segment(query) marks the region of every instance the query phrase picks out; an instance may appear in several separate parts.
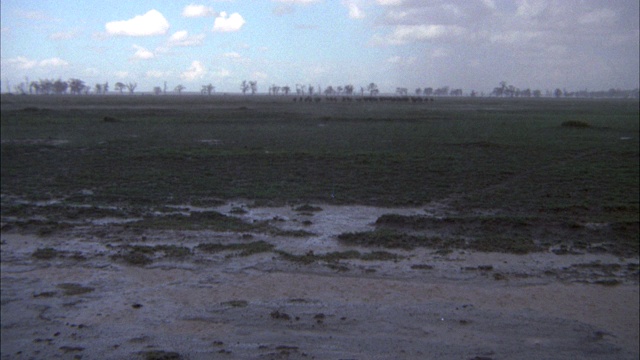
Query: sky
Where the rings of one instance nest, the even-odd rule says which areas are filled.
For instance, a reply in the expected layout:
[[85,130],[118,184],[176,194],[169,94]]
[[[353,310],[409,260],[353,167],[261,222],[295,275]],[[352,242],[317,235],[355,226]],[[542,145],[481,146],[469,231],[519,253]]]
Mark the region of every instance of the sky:
[[139,91],[150,91],[166,81],[169,91],[181,84],[189,91],[200,91],[203,85],[213,84],[218,92],[239,92],[242,80],[258,81],[258,91],[265,93],[270,85],[295,87],[299,84],[325,87],[352,84],[357,89],[376,82],[381,92],[394,92],[398,86],[410,89],[446,86],[489,93],[501,80],[522,89],[605,90],[611,88],[633,89],[639,87],[639,26],[640,0],[252,0],[156,0],[3,0],[0,4],[1,28],[0,50],[2,91],[26,80],[79,78],[89,85],[109,82],[112,91],[116,82],[137,82]]

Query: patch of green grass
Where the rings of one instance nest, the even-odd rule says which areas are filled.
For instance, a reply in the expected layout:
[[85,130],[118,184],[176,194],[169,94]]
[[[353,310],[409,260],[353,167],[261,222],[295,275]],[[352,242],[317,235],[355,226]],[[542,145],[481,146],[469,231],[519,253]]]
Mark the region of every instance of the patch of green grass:
[[248,302],[244,300],[230,300],[232,301],[228,301],[221,303],[221,305],[226,306],[230,306],[236,308],[243,308],[248,306]]
[[91,287],[86,287],[80,284],[74,283],[61,283],[63,284],[58,284],[57,287],[63,290],[65,296],[70,296],[79,295],[91,292],[93,292],[95,289]]
[[385,261],[402,259],[402,257],[392,253],[381,251],[372,252],[364,254],[354,250],[347,250],[349,251],[335,252],[331,252],[324,254],[316,254],[311,251],[302,255],[296,255],[283,251],[277,251],[278,254],[284,259],[288,261],[299,263],[307,265],[312,263],[321,261],[333,264],[337,263],[341,260],[357,259],[369,261]]
[[[277,99],[263,100],[227,97],[90,97],[24,96],[1,103],[1,188],[3,217],[41,211],[28,204],[28,209],[8,209],[10,196],[34,200],[67,198],[78,204],[141,207],[188,203],[210,206],[241,197],[264,205],[305,204],[313,203],[417,206],[444,199],[463,215],[480,210],[501,209],[524,218],[562,219],[577,222],[618,222],[637,221],[640,201],[638,100],[534,99],[441,99],[427,106],[386,103],[320,104],[314,107]],[[167,216],[143,220],[133,227],[262,231],[264,224],[244,224],[226,219],[202,219]],[[60,217],[84,218],[100,215],[91,210],[61,210]],[[637,247],[638,231],[611,240],[621,243],[620,248]],[[573,131],[558,124],[571,124],[577,120],[590,126],[587,131]],[[104,123],[105,116],[121,119],[119,123]],[[92,195],[80,194],[81,189],[91,189]],[[52,226],[43,233],[58,229]]]
[[33,252],[31,256],[34,258],[43,260],[47,260],[52,259],[60,255],[59,251],[52,248],[38,248]]
[[149,255],[153,255],[158,252],[163,252],[165,257],[174,258],[182,258],[191,255],[191,250],[187,247],[172,245],[157,245],[153,246],[139,245],[128,245],[127,248],[133,253],[137,253]]
[[469,247],[470,249],[483,252],[498,252],[520,254],[526,254],[532,252],[540,251],[540,250],[531,239],[525,238],[514,238],[497,235],[490,237],[484,237],[478,238],[470,242]]
[[166,351],[160,350],[153,350],[141,352],[141,354],[145,360],[182,360],[183,358],[179,353],[175,352]]
[[237,255],[243,257],[265,252],[269,252],[273,250],[274,246],[264,241],[255,241],[257,242],[243,243],[224,244],[214,243],[205,243],[199,244],[196,248],[201,251],[210,253],[214,253],[226,251],[232,251],[237,253]]
[[296,207],[294,210],[298,212],[309,212],[309,213],[322,211],[323,210],[321,207],[313,206],[309,204],[307,204]]
[[160,216],[149,217],[137,222],[131,223],[126,225],[127,227],[136,228],[167,229],[180,229],[193,230],[206,229],[224,232],[235,232],[258,231],[265,232],[271,229],[265,222],[253,223],[248,223],[236,217],[230,216],[214,211],[204,211],[200,212],[193,212],[189,215],[175,214]]
[[587,123],[587,122],[576,120],[569,120],[564,122],[560,125],[563,127],[578,128],[588,128],[592,126]]

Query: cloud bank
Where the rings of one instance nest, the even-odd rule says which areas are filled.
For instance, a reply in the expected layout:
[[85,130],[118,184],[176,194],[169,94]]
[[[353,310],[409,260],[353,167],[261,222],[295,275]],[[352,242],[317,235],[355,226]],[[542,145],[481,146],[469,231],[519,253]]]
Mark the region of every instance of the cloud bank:
[[161,13],[154,9],[152,9],[143,15],[139,15],[129,20],[115,21],[109,22],[105,24],[106,32],[111,35],[130,36],[145,36],[162,35],[166,33],[169,28],[169,23]]

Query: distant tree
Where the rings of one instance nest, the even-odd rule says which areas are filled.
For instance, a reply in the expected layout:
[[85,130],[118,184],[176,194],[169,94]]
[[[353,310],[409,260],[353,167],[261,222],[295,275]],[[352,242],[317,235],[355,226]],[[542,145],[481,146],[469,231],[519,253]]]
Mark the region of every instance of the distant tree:
[[40,85],[37,81],[32,81],[29,86],[29,93],[32,94],[35,90],[35,95],[40,94],[41,90]]
[[291,88],[287,85],[283,87],[282,90],[284,94],[284,95],[288,95],[291,89],[289,89]]
[[415,94],[416,96],[420,96],[422,93],[422,89],[420,88],[416,88],[415,90]]
[[78,95],[82,93],[86,86],[83,80],[73,78],[68,81],[68,86],[71,93],[74,94]]
[[186,88],[181,84],[177,85],[174,89],[174,90],[176,93],[181,94],[181,92]]
[[336,89],[337,94],[340,95],[343,93],[344,89],[342,86],[338,86]]
[[463,90],[461,89],[453,89],[455,90],[451,90],[450,95],[453,96],[462,96],[463,92]]
[[16,94],[22,95],[26,95],[28,86],[27,83],[23,82],[22,82],[17,85],[14,86],[14,90]]
[[109,90],[109,86],[108,82],[105,82],[102,87],[103,94],[107,94]]
[[153,92],[155,95],[159,95],[162,94],[162,88],[158,86],[157,86],[153,88]]
[[353,96],[354,86],[350,84],[349,85],[345,85],[344,90],[345,94],[349,96]]
[[167,83],[168,82],[164,81],[163,94],[167,95],[166,94],[167,90]]
[[121,95],[126,86],[125,84],[121,82],[117,82],[115,85],[115,90],[119,91]]
[[477,96],[477,92],[474,90],[472,90],[470,94],[471,97],[475,97]]
[[377,95],[379,92],[378,86],[374,83],[370,83],[367,87],[367,92],[368,90],[370,92],[370,96]]
[[523,90],[520,92],[520,96],[527,97],[531,97],[531,91],[528,87],[527,89]]
[[399,87],[397,88],[396,89],[396,94],[400,96],[406,95],[408,94],[408,90],[407,88],[403,88]]
[[100,95],[101,93],[102,95],[102,88],[103,90],[102,84],[95,84],[95,90],[96,94]]
[[563,93],[561,89],[557,88],[556,89],[554,92],[554,96],[557,98],[561,97]]
[[309,96],[313,96],[314,94],[314,86],[310,85],[308,87],[308,92]]
[[69,84],[67,82],[63,81],[60,78],[53,83],[53,89],[55,94],[62,94],[66,93],[67,89],[69,88]]
[[135,82],[129,82],[126,86],[126,87],[132,96],[137,86],[137,83]]
[[434,95],[439,96],[447,96],[449,93],[449,87],[447,86],[445,86],[434,90]]
[[243,80],[241,84],[241,90],[243,94],[244,95],[248,91],[250,87],[249,83],[245,80]]
[[423,90],[423,94],[426,96],[432,96],[433,94],[433,90],[434,92],[433,88],[429,87],[428,87]]
[[334,90],[333,86],[329,86],[324,90],[324,94],[327,96],[333,96],[335,94],[335,90]]
[[537,98],[541,97],[541,90],[537,89],[532,92],[533,96]]
[[201,94],[205,95],[203,94],[211,95],[211,93],[215,90],[215,86],[211,85],[213,84],[209,84],[207,85],[203,85],[202,87]]
[[257,81],[250,81],[249,84],[251,90],[252,96],[253,94],[254,96],[257,91]]

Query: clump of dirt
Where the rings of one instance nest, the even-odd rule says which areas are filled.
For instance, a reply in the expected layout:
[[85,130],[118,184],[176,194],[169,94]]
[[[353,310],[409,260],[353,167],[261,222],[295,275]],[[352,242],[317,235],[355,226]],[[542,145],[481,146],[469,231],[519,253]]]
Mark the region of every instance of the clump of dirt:
[[591,125],[583,121],[575,120],[569,120],[571,121],[566,121],[561,124],[562,127],[577,128],[589,128],[592,126]]
[[109,116],[105,116],[103,119],[104,122],[115,123],[120,122],[121,120],[117,118]]
[[244,243],[221,244],[217,243],[202,243],[196,246],[198,250],[210,253],[214,253],[226,251],[233,251],[237,252],[237,256],[244,257],[249,256],[260,253],[272,251],[274,247],[273,245],[264,241],[254,241],[256,242]]
[[144,360],[182,360],[183,358],[179,353],[175,352],[170,352],[159,350],[154,350],[150,351],[146,351],[139,354],[142,355]]
[[86,287],[76,283],[63,283],[58,285],[57,286],[57,287],[63,290],[65,296],[70,296],[79,295],[91,292],[93,292],[95,289],[91,287]]
[[31,256],[34,258],[43,260],[47,260],[52,259],[58,256],[59,255],[58,251],[52,248],[39,248],[33,252]]
[[310,213],[322,211],[323,210],[321,207],[313,206],[309,204],[307,204],[296,207],[294,210],[298,212],[306,212]]

